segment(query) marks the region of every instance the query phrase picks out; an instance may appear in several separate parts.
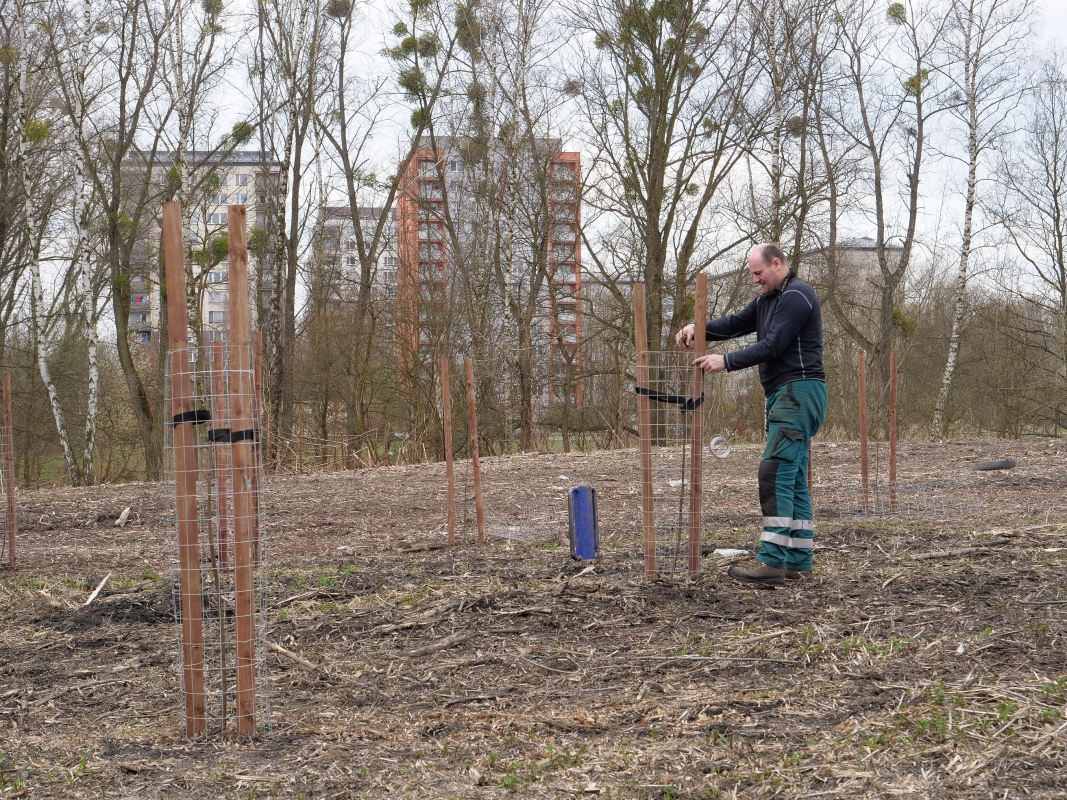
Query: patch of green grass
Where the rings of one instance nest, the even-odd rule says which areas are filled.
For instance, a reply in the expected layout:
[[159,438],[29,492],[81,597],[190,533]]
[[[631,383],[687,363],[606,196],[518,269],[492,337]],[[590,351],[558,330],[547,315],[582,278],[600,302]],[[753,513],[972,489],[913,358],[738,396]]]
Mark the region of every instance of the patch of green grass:
[[315,585],[320,587],[329,586],[334,586],[338,585],[337,579],[328,575],[320,575],[315,580]]

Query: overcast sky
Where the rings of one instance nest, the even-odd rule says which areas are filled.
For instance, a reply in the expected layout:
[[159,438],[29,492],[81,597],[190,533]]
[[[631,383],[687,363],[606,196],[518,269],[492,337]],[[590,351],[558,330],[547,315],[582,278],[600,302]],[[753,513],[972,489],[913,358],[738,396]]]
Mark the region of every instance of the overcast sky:
[[1067,45],[1067,0],[1042,0],[1041,5],[1044,10],[1045,24],[1039,28],[1040,34],[1044,36],[1047,40],[1058,39],[1061,47]]

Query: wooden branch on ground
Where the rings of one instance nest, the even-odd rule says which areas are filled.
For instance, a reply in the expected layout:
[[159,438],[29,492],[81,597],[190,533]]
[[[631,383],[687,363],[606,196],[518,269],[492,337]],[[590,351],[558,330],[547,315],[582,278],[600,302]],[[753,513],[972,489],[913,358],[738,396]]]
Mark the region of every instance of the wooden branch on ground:
[[109,572],[90,595],[82,607],[88,607],[98,595],[112,575],[113,573]]
[[911,555],[911,560],[921,560],[991,552],[990,548],[1010,543],[1008,539],[997,539],[978,546],[969,547],[957,549],[916,554]]
[[411,658],[419,657],[429,655],[459,645],[466,641],[468,635],[465,631],[460,631],[429,645],[409,651],[398,653],[401,656]]

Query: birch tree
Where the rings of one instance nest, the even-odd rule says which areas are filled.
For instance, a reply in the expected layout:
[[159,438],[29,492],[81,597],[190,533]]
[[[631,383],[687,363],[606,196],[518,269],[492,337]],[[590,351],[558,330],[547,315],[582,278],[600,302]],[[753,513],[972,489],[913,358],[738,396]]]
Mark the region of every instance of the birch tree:
[[945,74],[953,91],[950,110],[965,132],[966,146],[965,158],[966,179],[959,261],[955,283],[952,323],[947,358],[935,404],[929,435],[932,440],[941,439],[944,433],[946,407],[956,368],[967,305],[967,290],[974,239],[984,226],[975,227],[975,213],[978,208],[979,182],[989,178],[978,174],[987,156],[1010,131],[1021,95],[1022,54],[1032,36],[1031,25],[1033,6],[1030,0],[950,0],[950,15],[944,42],[947,58]]
[[42,120],[30,118],[27,91],[31,69],[26,0],[16,0],[15,7],[17,33],[16,44],[18,63],[18,79],[16,97],[16,110],[19,128],[19,140],[18,163],[23,202],[22,217],[22,234],[27,243],[26,252],[30,277],[30,319],[32,338],[39,372],[48,396],[66,467],[71,484],[76,486],[81,484],[81,472],[74,454],[56,387],[50,372],[46,347],[47,320],[39,258],[41,235],[46,220],[35,212],[41,207],[35,202],[30,164],[30,148],[45,141],[48,134],[47,126]]

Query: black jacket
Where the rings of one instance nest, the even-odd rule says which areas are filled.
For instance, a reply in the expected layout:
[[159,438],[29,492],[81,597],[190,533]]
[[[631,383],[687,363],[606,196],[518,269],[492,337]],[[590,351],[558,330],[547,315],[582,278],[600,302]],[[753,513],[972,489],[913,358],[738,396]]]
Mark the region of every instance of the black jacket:
[[822,356],[822,321],[820,304],[812,288],[790,271],[779,286],[770,294],[758,296],[737,313],[710,320],[706,326],[708,341],[716,341],[730,339],[756,332],[757,344],[725,355],[726,369],[732,371],[759,365],[760,380],[766,394],[790,381],[799,380],[825,380]]

